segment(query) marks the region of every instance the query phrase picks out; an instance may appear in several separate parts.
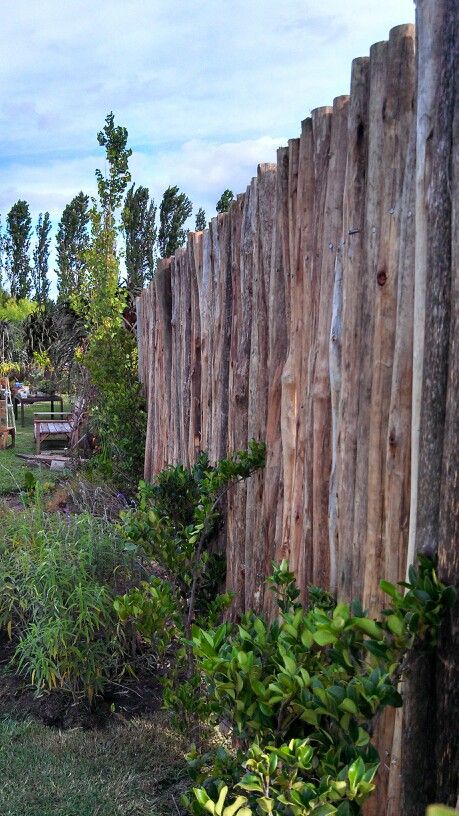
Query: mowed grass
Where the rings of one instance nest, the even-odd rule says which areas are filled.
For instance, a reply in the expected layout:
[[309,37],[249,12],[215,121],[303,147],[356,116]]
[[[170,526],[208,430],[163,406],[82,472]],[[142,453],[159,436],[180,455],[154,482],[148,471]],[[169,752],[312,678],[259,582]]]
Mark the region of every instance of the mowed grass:
[[179,800],[185,774],[184,741],[171,730],[163,713],[158,713],[156,720],[139,719],[123,722],[114,721],[102,729],[92,731],[77,729],[62,731],[31,721],[0,720],[0,813],[4,816],[163,816],[180,812]]
[[[15,454],[20,453],[35,453],[35,442],[33,436],[33,414],[36,412],[49,410],[49,404],[40,404],[25,406],[25,427],[21,426],[21,411],[18,409],[18,419],[16,423],[16,444],[15,448],[0,449],[0,494],[11,493],[24,488],[24,472],[30,469],[25,461]],[[48,481],[53,481],[56,474],[45,468],[34,468],[34,473],[37,478]],[[69,401],[64,398],[64,411],[69,411]],[[48,449],[46,444],[42,450]]]

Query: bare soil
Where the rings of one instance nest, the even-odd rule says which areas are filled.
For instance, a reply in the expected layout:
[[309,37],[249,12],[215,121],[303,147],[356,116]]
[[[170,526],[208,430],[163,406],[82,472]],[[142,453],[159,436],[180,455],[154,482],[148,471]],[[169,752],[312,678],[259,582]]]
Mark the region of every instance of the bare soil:
[[47,725],[63,729],[79,727],[88,729],[104,727],[108,720],[113,718],[124,721],[141,716],[150,716],[161,709],[162,701],[162,689],[158,678],[140,665],[135,678],[123,679],[120,683],[108,685],[102,697],[98,697],[91,706],[86,699],[74,701],[68,692],[55,690],[40,695],[9,667],[13,646],[3,637],[0,641],[0,718],[8,716],[20,721],[31,717]]

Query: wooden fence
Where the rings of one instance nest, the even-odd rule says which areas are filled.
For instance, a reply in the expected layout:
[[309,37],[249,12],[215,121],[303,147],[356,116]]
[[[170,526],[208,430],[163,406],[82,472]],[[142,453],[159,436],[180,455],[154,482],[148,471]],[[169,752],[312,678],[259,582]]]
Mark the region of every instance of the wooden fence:
[[[226,514],[227,585],[237,592],[239,605],[272,610],[264,582],[272,561],[287,555],[303,589],[310,582],[335,589],[341,598],[361,597],[371,612],[381,608],[380,578],[402,580],[416,549],[424,545],[439,550],[440,568],[451,582],[458,579],[459,435],[457,410],[459,365],[458,192],[459,113],[458,6],[455,0],[417,0],[417,27],[401,25],[352,64],[350,95],[336,98],[332,107],[317,108],[301,125],[301,134],[278,151],[276,164],[262,164],[246,191],[203,232],[191,233],[186,246],[160,265],[154,280],[138,299],[139,361],[149,409],[145,472],[148,479],[169,463],[193,463],[198,451],[207,450],[213,460],[245,446],[252,437],[267,441],[267,469],[230,493]],[[437,793],[452,802],[457,783],[457,749],[445,732],[458,664],[451,660],[452,618],[444,641],[449,669],[436,679],[438,722],[429,733],[437,746],[436,769],[425,767],[409,746],[404,751],[404,775],[400,775],[400,754],[407,732],[426,742],[426,732],[407,707],[405,730],[400,715],[387,715],[379,727],[379,747],[383,760],[378,792],[367,813],[411,816],[422,812],[418,792],[421,786],[426,801]]]

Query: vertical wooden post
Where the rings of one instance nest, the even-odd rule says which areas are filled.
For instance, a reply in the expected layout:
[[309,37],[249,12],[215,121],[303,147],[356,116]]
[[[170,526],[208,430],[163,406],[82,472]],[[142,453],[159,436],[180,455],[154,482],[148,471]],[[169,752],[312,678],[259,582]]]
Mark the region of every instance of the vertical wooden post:
[[[409,560],[421,549],[431,554],[438,551],[440,577],[452,583],[459,582],[458,527],[459,493],[458,474],[459,440],[457,404],[458,396],[458,269],[457,238],[458,123],[459,39],[457,2],[418,0],[416,13],[418,44],[418,96],[417,127],[415,328],[414,347],[412,497]],[[401,811],[408,816],[416,816],[428,802],[436,798],[455,806],[458,794],[458,774],[457,719],[459,672],[457,637],[459,628],[457,606],[443,628],[435,666],[435,656],[413,655],[405,689]]]

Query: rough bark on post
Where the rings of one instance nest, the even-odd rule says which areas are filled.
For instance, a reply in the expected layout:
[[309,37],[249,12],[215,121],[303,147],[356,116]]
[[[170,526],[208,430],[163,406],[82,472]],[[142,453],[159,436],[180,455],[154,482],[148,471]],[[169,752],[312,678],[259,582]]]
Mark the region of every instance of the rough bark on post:
[[386,126],[384,113],[386,98],[389,44],[381,41],[370,48],[368,116],[368,156],[367,160],[364,219],[362,224],[363,258],[359,283],[358,340],[357,356],[352,364],[356,367],[357,389],[355,480],[353,484],[354,500],[352,510],[352,524],[349,539],[352,543],[353,588],[360,598],[365,593],[365,568],[370,551],[367,544],[368,503],[371,499],[368,481],[368,467],[370,444],[371,398],[372,388],[378,258],[381,240],[384,171],[391,172],[385,164],[391,152],[384,153]]
[[360,347],[363,343],[362,330],[367,342],[368,324],[361,328],[360,317],[365,260],[364,252],[365,196],[367,177],[369,124],[368,120],[369,88],[369,61],[367,57],[353,60],[348,125],[348,151],[343,203],[343,244],[342,253],[343,275],[341,351],[341,378],[337,420],[336,476],[337,486],[337,589],[340,596],[350,598],[352,594],[359,595],[361,590],[354,577],[358,572],[359,557],[354,553],[353,540],[353,529],[357,449],[359,377],[360,371]]
[[306,418],[310,411],[309,370],[308,365],[312,339],[312,323],[310,317],[314,231],[313,226],[313,200],[315,187],[313,153],[312,119],[308,118],[302,122],[298,156],[298,178],[296,186],[297,195],[295,228],[290,260],[290,321],[288,341],[288,355],[282,375],[282,388],[293,391],[296,404],[294,409],[295,423],[291,431],[294,436],[293,488],[290,507],[284,500],[282,542],[289,555],[291,567],[297,576],[304,595],[308,578],[312,571],[312,523],[310,518],[305,518],[306,494],[311,491],[310,475],[312,464],[312,441],[306,433]]
[[[388,47],[385,90],[383,106],[383,146],[382,161],[385,171],[381,180],[378,252],[371,282],[371,290],[374,301],[374,322],[373,355],[371,362],[371,396],[368,434],[367,513],[366,536],[358,547],[366,549],[363,601],[370,614],[376,614],[385,599],[378,586],[385,566],[384,548],[390,544],[384,538],[387,503],[385,494],[386,472],[386,443],[388,432],[392,377],[395,350],[398,310],[397,296],[399,292],[398,275],[401,227],[405,214],[402,209],[407,155],[413,116],[415,87],[414,26],[399,26],[391,30]],[[357,490],[364,492],[363,485],[358,485]]]
[[[440,504],[438,553],[440,578],[448,584],[459,586],[459,337],[459,203],[457,191],[459,186],[459,8],[455,0],[449,0],[446,4],[443,31],[445,50],[449,57],[446,61],[442,85],[441,111],[446,120],[440,123],[450,135],[449,150],[450,183],[451,199],[451,298],[450,327],[444,439]],[[453,724],[458,722],[459,705],[459,605],[458,602],[443,626],[437,656],[436,686],[437,690],[436,733],[436,795],[438,800],[457,807],[459,800],[459,740]]]
[[202,232],[191,234],[188,246],[188,254],[191,270],[190,287],[191,285],[190,302],[191,318],[190,381],[189,385],[190,391],[190,423],[188,431],[188,457],[190,462],[194,463],[201,448],[201,331],[199,307],[199,297],[197,281],[198,271],[202,265]]
[[[233,451],[247,447],[248,433],[249,372],[252,318],[253,254],[253,245],[256,227],[256,209],[257,193],[255,179],[244,195],[239,196],[230,208],[231,236],[232,316],[229,370],[228,449]],[[245,554],[240,544],[245,535],[245,522],[247,483],[243,482],[233,487],[228,494],[227,531],[227,548],[226,552],[228,589],[244,595]]]
[[[249,367],[248,427],[248,439],[265,440],[268,405],[268,383],[269,291],[272,256],[273,232],[276,204],[276,189],[277,169],[275,164],[263,164],[258,167],[256,193],[257,229],[253,247],[253,315],[257,315],[257,319],[252,319],[251,332],[251,349]],[[245,524],[246,533],[245,538],[239,545],[243,549],[245,584],[245,595],[242,603],[246,608],[253,607],[259,608],[263,600],[263,583],[266,567],[266,550],[268,546],[266,530],[266,520],[262,511],[264,502],[265,472],[254,475],[247,484],[247,494]]]
[[324,545],[329,536],[329,490],[332,462],[331,405],[329,358],[329,345],[335,266],[338,245],[342,237],[343,195],[347,155],[348,96],[342,96],[335,99],[330,124],[328,158],[321,154],[316,161],[317,176],[322,176],[324,186],[322,202],[318,205],[323,207],[322,240],[318,253],[321,263],[317,267],[318,286],[316,340],[312,377],[313,498],[313,546],[312,583],[321,586],[330,586],[330,553]]
[[283,511],[283,478],[282,455],[281,406],[281,379],[287,353],[288,336],[286,319],[285,264],[289,262],[288,218],[288,198],[289,158],[288,149],[284,148],[277,150],[276,196],[276,217],[273,227],[273,240],[269,278],[267,318],[268,318],[268,350],[267,361],[268,383],[268,396],[266,430],[267,458],[266,464],[262,513],[264,518],[266,541],[266,551],[256,555],[257,570],[256,579],[260,599],[268,610],[272,608],[272,596],[264,591],[264,579],[269,569],[270,562],[274,559],[279,559]]
[[[459,77],[457,4],[442,0],[434,4],[421,0],[417,4],[418,68],[418,135],[416,209],[416,257],[414,366],[418,360],[421,365],[415,376],[413,391],[413,472],[411,542],[410,560],[419,549],[433,553],[439,551],[440,576],[456,583],[459,577],[457,526],[458,493],[457,366],[457,331],[456,312],[457,248],[452,241],[457,224],[454,220],[452,185],[457,179],[457,82]],[[409,816],[416,816],[428,802],[440,795],[451,804],[457,804],[457,735],[451,733],[452,722],[457,721],[457,694],[458,664],[452,638],[457,625],[457,608],[443,628],[435,677],[435,656],[413,655],[405,687],[404,732],[402,748],[402,810]]]

